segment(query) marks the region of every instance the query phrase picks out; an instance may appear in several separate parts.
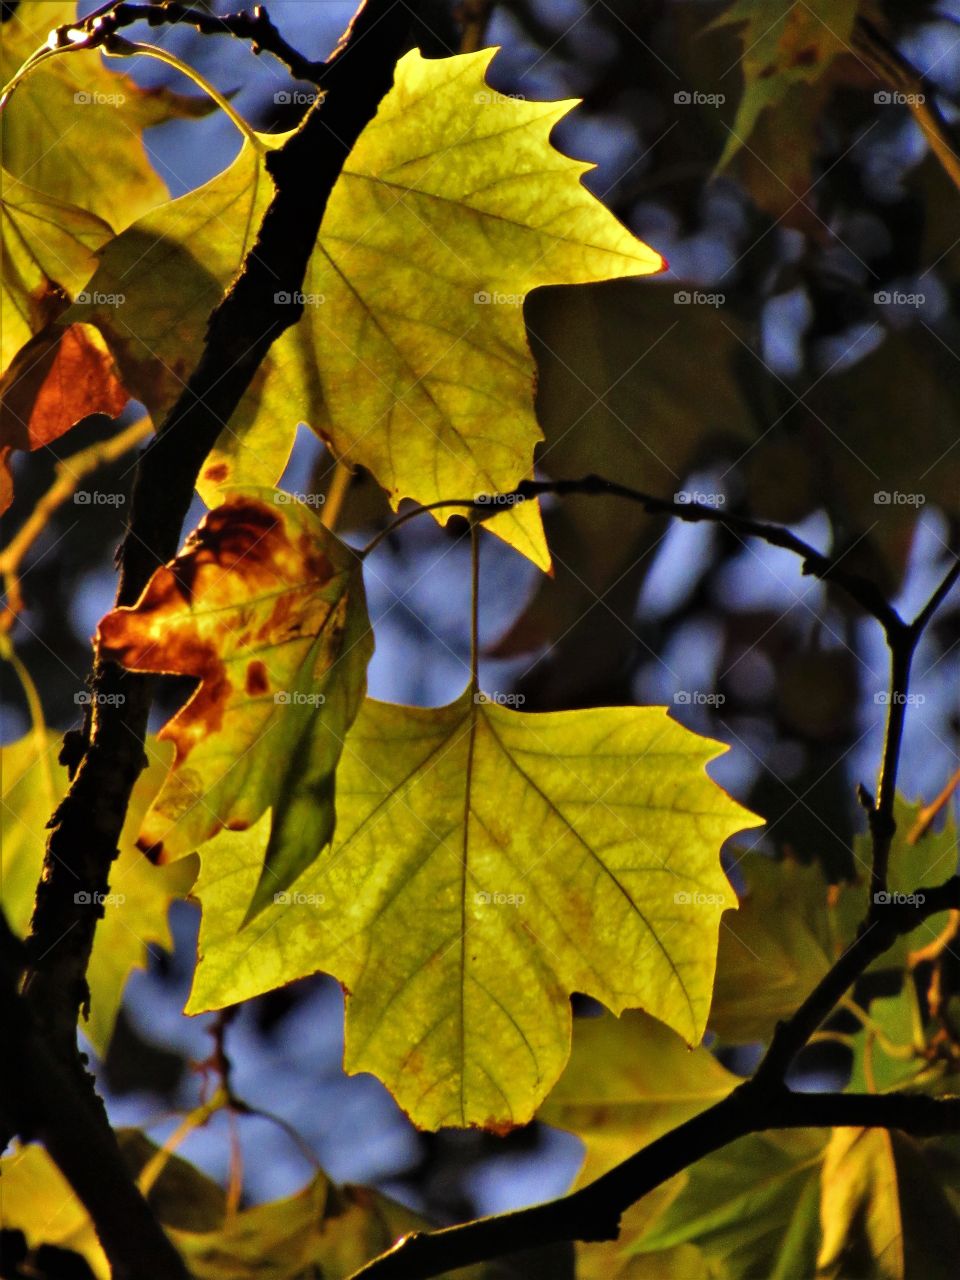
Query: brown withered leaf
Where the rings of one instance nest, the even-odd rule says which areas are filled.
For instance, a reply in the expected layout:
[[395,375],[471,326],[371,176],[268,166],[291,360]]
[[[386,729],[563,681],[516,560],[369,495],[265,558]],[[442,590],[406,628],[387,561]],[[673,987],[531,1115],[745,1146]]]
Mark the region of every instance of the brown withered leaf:
[[139,845],[157,862],[184,856],[223,829],[244,830],[272,808],[272,828],[248,920],[295,880],[332,838],[334,825],[334,775],[345,736],[364,696],[367,666],[372,650],[359,558],[324,527],[309,507],[277,489],[227,490],[227,500],[204,518],[174,560],[157,570],[136,605],[111,611],[100,623],[97,638],[100,655],[138,671],[177,673],[199,678],[199,687],[158,735],[175,743],[174,766],[140,829]]
[[91,325],[74,324],[64,328],[53,324],[23,345],[0,382],[0,514],[9,507],[14,492],[9,460],[13,450],[33,451],[53,442],[93,412],[113,417],[120,413],[130,398],[117,373],[114,362],[99,331]]

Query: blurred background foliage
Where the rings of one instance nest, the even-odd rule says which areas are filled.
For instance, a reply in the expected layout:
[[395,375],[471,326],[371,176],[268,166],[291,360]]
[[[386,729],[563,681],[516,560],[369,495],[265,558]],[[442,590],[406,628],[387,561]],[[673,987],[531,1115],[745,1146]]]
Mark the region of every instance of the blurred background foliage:
[[[492,79],[504,94],[584,100],[555,132],[559,148],[597,163],[587,183],[633,231],[669,260],[665,277],[533,294],[524,313],[539,368],[540,472],[559,478],[598,473],[658,495],[720,494],[728,509],[785,523],[879,581],[908,615],[921,605],[960,531],[960,163],[954,155],[960,111],[960,2],[879,3],[850,0],[513,0],[491,4],[431,0],[423,50],[438,57],[468,44],[501,44]],[[557,574],[548,580],[492,538],[483,547],[482,620],[485,688],[523,693],[526,711],[625,703],[671,703],[682,722],[732,745],[713,775],[769,823],[760,850],[822,867],[831,881],[857,874],[855,784],[872,782],[881,746],[886,659],[879,631],[842,596],[802,576],[793,557],[705,526],[668,525],[608,498],[548,503],[547,526]],[[321,977],[255,1000],[230,1026],[236,1091],[287,1118],[336,1178],[375,1183],[441,1219],[494,1210],[561,1192],[580,1163],[577,1140],[536,1125],[504,1139],[470,1133],[416,1134],[374,1080],[340,1073],[341,993]],[[468,554],[458,521],[442,530],[424,519],[390,538],[369,564],[368,585],[377,638],[370,691],[378,697],[435,705],[459,693],[466,677]],[[113,600],[112,554],[122,532],[122,508],[66,505],[54,517],[28,563],[14,640],[57,729],[75,724],[95,623]],[[193,907],[174,911],[175,952],[154,951],[148,973],[135,975],[101,1076],[115,1123],[155,1122],[161,1139],[196,1099],[210,1020],[182,1018],[197,924]],[[908,797],[933,797],[958,766],[960,607],[942,609],[918,653],[901,776]],[[260,130],[285,131],[301,114],[282,68],[240,46],[177,29],[149,33],[201,69]],[[238,145],[232,125],[218,115],[163,124],[146,132],[150,157],[175,196],[227,165]],[[252,1200],[292,1191],[308,1172],[282,1131],[250,1118],[240,1124]],[[270,15],[294,46],[315,57],[331,48],[353,5],[325,0],[271,0]],[[375,483],[361,473],[351,486],[340,531],[364,542],[389,514]],[[21,460],[8,530],[15,530],[51,481],[56,458],[51,450]],[[304,429],[284,482],[289,489],[322,490],[330,483],[331,460]],[[184,1154],[223,1177],[231,1154],[223,1116],[188,1139]],[[30,722],[22,695],[5,667],[3,740],[19,738]],[[56,446],[61,456],[117,430],[103,419],[85,422]],[[141,84],[184,87],[155,64],[132,69]],[[122,459],[100,484],[130,493],[131,458]],[[188,687],[171,681],[154,716],[159,726]],[[808,1069],[833,1071],[837,1058],[826,1051]]]

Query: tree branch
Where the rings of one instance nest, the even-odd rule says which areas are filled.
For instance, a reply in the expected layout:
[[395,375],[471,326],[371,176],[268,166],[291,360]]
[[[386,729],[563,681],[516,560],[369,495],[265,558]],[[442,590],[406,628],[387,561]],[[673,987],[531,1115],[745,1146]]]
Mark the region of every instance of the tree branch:
[[[300,291],[330,192],[352,147],[392,83],[394,64],[407,45],[410,10],[401,0],[367,0],[322,73],[326,96],[311,109],[299,131],[266,160],[277,189],[241,272],[210,319],[204,350],[187,386],[138,462],[128,529],[119,553],[118,605],[133,605],[156,568],[173,557],[202,463],[243,396],[274,341],[301,317],[303,306],[279,305],[274,295]],[[81,893],[95,904],[104,893],[132,787],[144,763],[142,750],[153,681],[98,660],[94,669],[91,734],[69,792],[54,815],[29,938],[30,968],[26,989],[37,1018],[45,1024],[64,1058],[74,1053],[77,1013],[88,997],[84,977],[100,908],[76,902]]]
[[7,1038],[0,1059],[0,1093],[5,1120],[26,1140],[39,1140],[88,1212],[111,1263],[114,1280],[190,1280],[182,1258],[165,1235],[129,1173],[114,1134],[101,1111],[92,1108],[88,1092],[80,1088],[76,1078],[48,1048],[25,1001],[16,993],[24,950],[0,912],[0,1022]]
[[[156,1238],[162,1235],[133,1181],[109,1177],[115,1140],[77,1049],[76,1022],[89,997],[85,974],[133,784],[145,763],[143,748],[153,682],[98,659],[94,665],[92,715],[79,748],[69,759],[72,785],[53,817],[26,950],[27,969],[16,1005],[3,1007],[29,1042],[3,1065],[8,1088],[2,1116],[10,1132],[41,1137],[88,1209],[117,1275],[143,1280],[183,1276]],[[266,160],[276,191],[240,273],[211,317],[202,355],[184,390],[138,462],[127,532],[119,552],[118,605],[137,600],[155,568],[174,555],[202,462],[242,398],[275,339],[301,317],[302,307],[277,304],[277,292],[299,293],[330,193],[354,144],[392,84],[395,61],[409,46],[410,7],[402,0],[365,0],[323,72],[324,97],[311,108],[299,130]],[[128,1267],[123,1242],[131,1229],[141,1241],[143,1257]],[[56,1068],[56,1088],[38,1089],[36,1081]],[[95,1193],[98,1178],[108,1191]]]
[[326,66],[325,62],[308,60],[288,43],[271,21],[265,6],[257,4],[252,14],[241,12],[219,16],[172,0],[161,0],[157,3],[129,3],[125,0],[114,0],[80,21],[58,29],[60,41],[65,44],[70,38],[68,32],[83,31],[87,37],[82,47],[93,48],[104,45],[116,31],[143,20],[152,27],[164,25],[189,25],[204,35],[227,35],[251,43],[254,54],[269,53],[285,64],[296,79],[319,83]]
[[842,569],[834,559],[820,552],[783,526],[725,512],[722,508],[698,502],[685,503],[658,497],[592,474],[579,479],[542,481],[525,480],[510,492],[434,502],[404,513],[396,518],[368,544],[362,554],[367,555],[387,536],[409,520],[426,512],[455,506],[493,516],[515,502],[547,495],[565,496],[574,495],[615,496],[637,503],[649,514],[671,516],[691,523],[704,522],[718,524],[739,535],[758,538],[770,545],[790,551],[801,558],[803,573],[840,587],[888,632],[906,626],[874,581]]
[[931,915],[960,906],[960,875],[939,886],[916,891],[915,905],[898,901],[885,904],[881,920],[867,926],[790,1019],[780,1025],[758,1071],[728,1096],[654,1141],[588,1185],[545,1204],[436,1231],[405,1236],[389,1251],[358,1270],[349,1280],[429,1280],[446,1272],[515,1252],[565,1241],[593,1242],[617,1238],[621,1215],[639,1199],[693,1163],[741,1137],[768,1129],[822,1127],[879,1127],[924,1136],[960,1131],[960,1098],[894,1093],[878,1095],[793,1093],[782,1081],[786,1068],[851,984],[900,936],[910,932]]

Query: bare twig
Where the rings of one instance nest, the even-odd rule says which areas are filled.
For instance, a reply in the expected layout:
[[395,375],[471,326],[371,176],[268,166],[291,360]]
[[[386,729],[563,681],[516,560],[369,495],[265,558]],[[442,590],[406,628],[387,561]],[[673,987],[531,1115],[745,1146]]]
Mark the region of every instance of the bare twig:
[[118,30],[143,21],[154,27],[165,25],[188,25],[204,35],[228,35],[250,43],[254,54],[268,52],[286,65],[296,79],[319,83],[326,65],[323,61],[313,61],[304,57],[286,41],[272,22],[264,5],[257,5],[252,14],[244,12],[218,15],[171,0],[162,0],[158,3],[130,3],[120,0],[102,7],[81,21],[59,28],[57,32],[62,43],[79,43],[69,33],[80,31],[87,36],[81,47],[92,48],[104,46]]
[[146,439],[153,431],[152,421],[144,416],[111,438],[94,444],[57,463],[55,481],[38,501],[22,526],[0,554],[0,571],[7,597],[4,614],[0,617],[0,630],[8,632],[23,606],[19,569],[25,556],[44,529],[53,512],[71,498],[82,480],[102,466],[119,458]]
[[839,586],[869,614],[878,620],[886,631],[903,626],[902,620],[874,582],[860,575],[844,571],[835,560],[816,549],[783,526],[725,512],[722,508],[698,502],[684,503],[658,497],[595,475],[589,475],[579,479],[539,481],[526,480],[509,492],[445,500],[423,505],[399,515],[371,540],[361,554],[367,555],[400,526],[426,512],[447,508],[464,508],[475,513],[496,514],[516,502],[547,495],[587,495],[620,497],[638,504],[649,514],[670,516],[689,522],[706,522],[720,525],[742,536],[755,537],[800,556],[802,572]]
[[937,816],[946,806],[960,785],[960,768],[958,768],[932,802],[920,810],[917,819],[906,838],[907,844],[914,845],[926,835]]
[[350,1280],[429,1280],[446,1272],[518,1251],[563,1241],[603,1241],[617,1238],[622,1213],[639,1199],[699,1159],[748,1134],[774,1128],[865,1126],[899,1130],[918,1136],[960,1131],[960,1098],[905,1094],[794,1093],[783,1083],[783,1072],[847,989],[899,936],[908,933],[931,915],[960,906],[960,876],[944,884],[917,892],[918,905],[889,903],[880,920],[866,928],[793,1016],[780,1026],[760,1070],[725,1098],[651,1143],[586,1187],[547,1203],[437,1231],[407,1235],[388,1252],[356,1271]]

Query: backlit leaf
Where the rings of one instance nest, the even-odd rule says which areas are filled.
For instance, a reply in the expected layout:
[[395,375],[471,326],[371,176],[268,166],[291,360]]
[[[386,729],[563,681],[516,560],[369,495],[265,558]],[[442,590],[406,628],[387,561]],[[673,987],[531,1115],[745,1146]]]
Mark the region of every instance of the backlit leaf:
[[[110,895],[103,907],[87,975],[91,996],[89,1019],[80,1021],[81,1030],[101,1057],[107,1050],[126,981],[132,969],[145,966],[152,943],[169,949],[172,945],[167,919],[170,902],[188,892],[197,871],[193,858],[171,868],[153,868],[135,847],[136,835],[146,809],[159,788],[167,767],[169,751],[148,739],[149,766],[137,779],[119,843],[120,853],[110,872]],[[0,808],[0,841],[3,851],[3,874],[0,883],[0,903],[11,928],[21,936],[28,931],[46,843],[46,823],[67,788],[67,770],[57,762],[61,736],[50,733],[42,750],[34,733],[0,750],[3,793]]]
[[[948,879],[956,871],[958,855],[956,820],[950,811],[940,829],[930,829],[920,839],[911,840],[911,832],[920,814],[921,804],[909,802],[898,794],[895,804],[896,829],[889,855],[888,886],[890,893],[908,901],[917,889],[938,884]],[[859,872],[859,883],[843,885],[830,899],[834,915],[833,927],[839,939],[853,940],[858,925],[868,912],[871,856],[871,839],[864,832],[854,839],[854,853]],[[922,921],[914,931],[900,936],[871,966],[872,970],[902,969],[909,953],[924,946],[940,935],[948,920],[948,913],[943,912]]]
[[[22,81],[0,113],[0,145],[6,170],[52,199],[75,205],[107,220],[114,229],[121,229],[167,197],[166,187],[148,160],[141,136],[144,128],[176,117],[206,115],[212,108],[207,100],[181,96],[162,89],[143,90],[128,77],[107,68],[100,52],[73,52],[45,62]],[[22,0],[4,27],[0,50],[0,82],[6,85],[25,60],[45,44],[51,29],[76,20],[76,0]]]
[[674,1031],[637,1009],[616,1019],[606,1014],[598,1018],[579,1018],[574,1021],[572,1055],[563,1074],[538,1113],[538,1119],[575,1133],[585,1143],[587,1155],[579,1180],[588,1183],[665,1132],[723,1098],[737,1085],[738,1078],[726,1070],[706,1047],[691,1049]]
[[915,1276],[943,1280],[954,1275],[960,1239],[960,1219],[926,1160],[922,1145],[895,1131],[850,1128],[834,1130],[824,1156],[820,1213],[823,1233],[816,1276],[829,1280],[840,1280],[853,1275],[866,1275],[877,1280],[907,1280]]
[[825,1140],[821,1132],[800,1130],[757,1134],[742,1139],[697,1162],[687,1172],[687,1184],[660,1219],[635,1247],[640,1254],[653,1254],[685,1244],[696,1244],[711,1261],[719,1264],[724,1280],[806,1280],[814,1275],[819,1234],[818,1213],[821,1165]]
[[725,1041],[744,1043],[769,1039],[778,1021],[792,1014],[830,967],[832,948],[829,937],[827,908],[828,886],[818,865],[804,866],[789,860],[778,861],[758,853],[746,852],[735,863],[747,886],[738,910],[725,912],[721,923],[716,982],[708,1025]]
[[[512,100],[489,89],[484,78],[493,50],[427,61],[415,50],[400,60],[393,89],[353,150],[330,199],[304,286],[305,317],[275,345],[271,360],[204,470],[205,484],[274,482],[282,471],[300,415],[329,442],[337,456],[370,469],[396,505],[406,496],[425,502],[511,489],[532,471],[534,447],[541,437],[533,406],[534,367],[526,339],[522,302],[538,286],[644,274],[661,269],[663,259],[629,233],[579,181],[590,165],[564,157],[549,144],[549,132],[573,104]],[[227,172],[133,228],[109,248],[92,287],[109,294],[125,279],[126,307],[96,314],[132,386],[155,414],[179,392],[179,379],[146,358],[156,347],[157,309],[176,318],[164,337],[181,355],[196,348],[211,302],[236,271],[270,185],[256,153],[247,147]],[[497,516],[487,525],[543,567],[549,565],[537,504],[526,504]],[[178,273],[172,282],[161,267],[172,260]]]
[[64,327],[54,323],[26,343],[17,353],[0,382],[0,514],[9,507],[14,492],[9,458],[14,450],[31,451],[53,443],[83,418],[96,411],[112,417],[120,414],[130,397],[117,375],[114,362],[99,331],[91,325],[74,324]]
[[96,268],[96,251],[114,235],[111,227],[95,214],[39,193],[0,170],[0,308],[4,322],[0,328],[0,372],[5,371],[20,347],[60,315]]
[[[149,1203],[197,1280],[344,1280],[366,1261],[389,1248],[400,1236],[428,1225],[421,1217],[383,1195],[364,1187],[334,1185],[320,1172],[296,1195],[228,1214],[221,1187],[177,1155],[169,1157],[148,1195]],[[3,1192],[3,1227],[23,1231],[31,1248],[50,1243],[76,1252],[86,1258],[98,1280],[109,1280],[112,1272],[84,1208],[42,1146],[21,1146],[0,1161]],[[159,1149],[135,1129],[118,1132],[126,1164],[137,1174]],[[457,1280],[488,1280],[508,1274],[491,1265],[457,1270]],[[447,1272],[439,1280],[453,1280]]]
[[419,1126],[524,1124],[556,1081],[570,1052],[569,992],[593,994],[615,1012],[640,1005],[694,1044],[702,1037],[712,986],[720,912],[733,896],[718,859],[721,842],[754,819],[705,776],[704,765],[722,750],[671,721],[663,708],[620,708],[527,715],[472,696],[468,689],[454,704],[432,710],[367,701],[347,742],[338,777],[338,825],[334,848],[293,885],[287,901],[268,907],[252,936],[237,937],[243,903],[261,860],[263,833],[223,834],[203,852],[201,958],[188,1008],[193,1013],[238,1001],[319,969],[334,974],[348,990],[345,1068],[377,1074]]
[[309,507],[280,490],[227,491],[224,503],[206,516],[171,563],[158,569],[135,606],[115,609],[102,620],[97,633],[100,653],[136,670],[190,675],[201,681],[193,696],[158,735],[176,746],[172,771],[144,820],[138,842],[156,861],[184,856],[225,827],[242,831],[272,807],[273,821],[261,878],[251,889],[253,914],[291,883],[328,843],[334,828],[333,778],[345,734],[364,695],[367,665],[372,652],[359,559],[326,529]]

